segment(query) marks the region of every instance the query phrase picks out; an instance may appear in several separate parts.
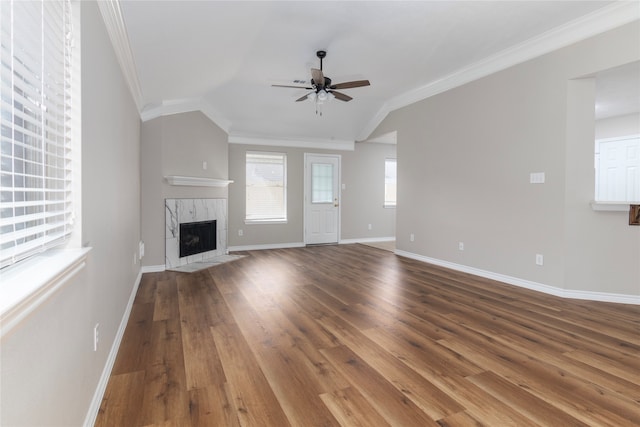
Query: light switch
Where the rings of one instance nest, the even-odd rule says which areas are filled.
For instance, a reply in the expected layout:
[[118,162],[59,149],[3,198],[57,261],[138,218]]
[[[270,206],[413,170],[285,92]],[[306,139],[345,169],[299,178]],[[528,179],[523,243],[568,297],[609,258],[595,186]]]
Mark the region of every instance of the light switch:
[[543,172],[539,172],[535,173],[530,173],[530,183],[535,184],[541,184],[545,183],[545,173]]

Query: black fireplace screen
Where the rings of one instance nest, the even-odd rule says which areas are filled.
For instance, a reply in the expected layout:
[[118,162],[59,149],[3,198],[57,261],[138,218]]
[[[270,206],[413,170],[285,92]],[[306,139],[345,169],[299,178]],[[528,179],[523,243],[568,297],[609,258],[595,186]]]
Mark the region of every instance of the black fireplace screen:
[[180,224],[180,258],[204,252],[211,251],[216,249],[216,220],[205,221]]

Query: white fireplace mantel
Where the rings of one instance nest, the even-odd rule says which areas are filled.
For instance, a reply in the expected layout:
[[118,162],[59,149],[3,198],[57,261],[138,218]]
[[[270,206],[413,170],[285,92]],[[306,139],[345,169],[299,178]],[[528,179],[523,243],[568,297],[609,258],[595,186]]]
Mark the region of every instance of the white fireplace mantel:
[[234,182],[231,180],[227,180],[212,178],[195,177],[187,176],[170,175],[164,177],[170,185],[179,186],[188,186],[211,187],[225,187]]

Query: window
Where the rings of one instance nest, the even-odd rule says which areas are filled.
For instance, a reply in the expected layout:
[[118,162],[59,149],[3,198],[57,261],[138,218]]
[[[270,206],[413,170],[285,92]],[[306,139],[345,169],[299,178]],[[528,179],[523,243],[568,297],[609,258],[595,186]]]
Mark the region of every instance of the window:
[[640,136],[627,136],[629,137],[609,138],[596,141],[595,156],[596,185],[595,192],[596,201],[607,202],[640,202]]
[[246,222],[260,222],[267,221],[274,222],[287,221],[286,190],[286,154],[267,152],[246,152]]
[[384,199],[384,207],[396,207],[396,191],[397,163],[397,159],[385,159],[385,176]]
[[36,2],[16,1],[0,1],[1,31],[1,136],[0,267],[5,267],[39,252],[67,241],[71,233],[73,219],[71,201],[72,172],[71,149],[71,44],[71,6],[69,0]]
[[311,182],[312,188],[311,203],[334,203],[333,184],[333,164],[319,163],[312,163],[312,177]]

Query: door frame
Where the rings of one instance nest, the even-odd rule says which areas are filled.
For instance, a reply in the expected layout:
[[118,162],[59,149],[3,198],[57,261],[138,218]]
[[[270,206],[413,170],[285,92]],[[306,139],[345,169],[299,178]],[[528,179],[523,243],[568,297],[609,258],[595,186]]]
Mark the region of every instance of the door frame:
[[307,226],[307,205],[308,207],[307,200],[309,200],[310,194],[310,186],[308,170],[307,171],[309,157],[324,157],[336,159],[338,163],[337,174],[337,184],[338,192],[337,196],[338,200],[337,219],[337,239],[336,243],[340,245],[341,235],[341,217],[342,199],[341,195],[342,191],[341,175],[341,154],[310,153],[304,152],[304,160],[303,171],[304,175],[303,184],[304,188],[303,195],[303,240],[305,245],[308,245]]

